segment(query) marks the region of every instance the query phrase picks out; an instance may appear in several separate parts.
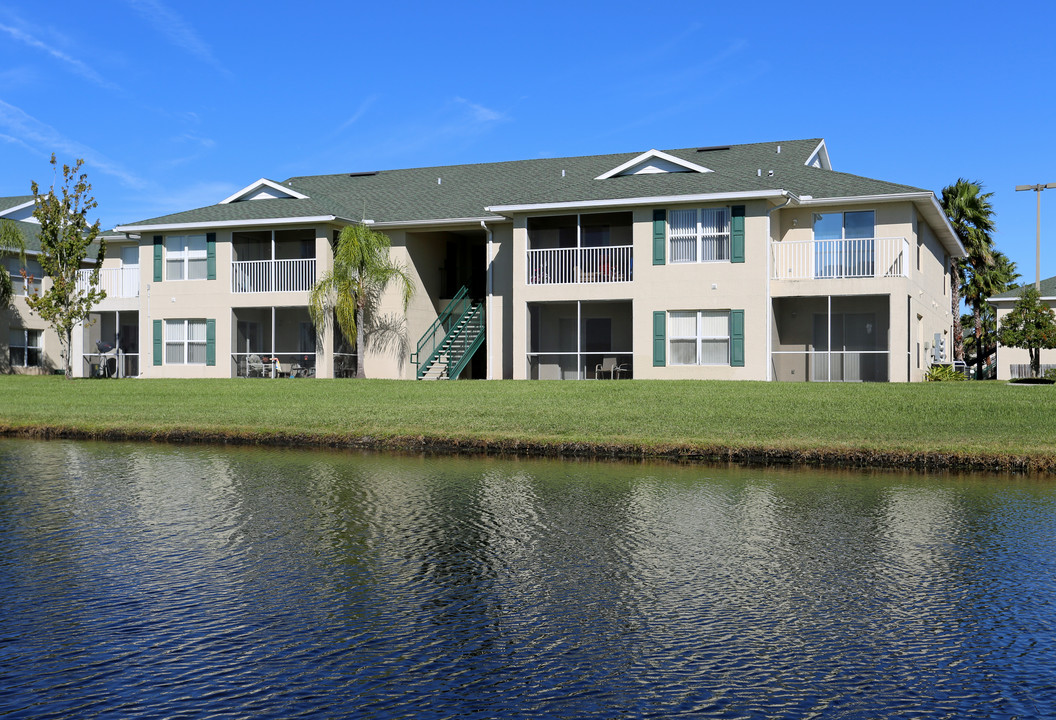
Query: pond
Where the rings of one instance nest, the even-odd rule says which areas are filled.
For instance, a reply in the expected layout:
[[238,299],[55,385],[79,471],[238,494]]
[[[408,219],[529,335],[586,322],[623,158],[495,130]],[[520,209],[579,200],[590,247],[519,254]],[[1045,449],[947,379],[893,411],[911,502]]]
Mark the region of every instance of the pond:
[[1056,483],[1023,478],[700,467],[653,464],[418,457],[275,449],[240,449],[4,439],[0,452],[0,716],[43,718],[147,717],[610,718],[650,717],[797,718],[1041,717],[1056,715]]

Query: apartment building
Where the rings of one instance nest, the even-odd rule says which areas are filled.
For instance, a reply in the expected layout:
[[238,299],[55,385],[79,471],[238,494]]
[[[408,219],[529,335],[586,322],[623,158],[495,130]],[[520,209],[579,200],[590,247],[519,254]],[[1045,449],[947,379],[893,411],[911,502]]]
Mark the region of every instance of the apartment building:
[[[121,225],[110,238],[101,277],[108,296],[78,340],[85,354],[79,372],[120,363],[120,374],[147,377],[348,377],[360,361],[367,377],[563,379],[626,378],[700,378],[799,381],[917,381],[940,354],[951,330],[949,260],[965,254],[931,191],[833,171],[824,140],[804,140],[492,163],[258,180],[214,205]],[[315,329],[308,315],[308,289],[332,263],[332,247],[342,226],[364,222],[392,239],[392,257],[407,266],[417,290],[405,314],[395,291],[382,298],[381,312],[393,320],[387,342],[370,344],[361,359],[333,328]],[[98,342],[119,347],[120,361],[97,358]]]

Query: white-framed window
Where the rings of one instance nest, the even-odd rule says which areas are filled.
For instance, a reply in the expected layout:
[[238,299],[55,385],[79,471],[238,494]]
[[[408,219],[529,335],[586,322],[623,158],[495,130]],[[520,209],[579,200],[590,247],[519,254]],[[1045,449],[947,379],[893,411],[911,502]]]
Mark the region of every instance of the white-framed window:
[[701,311],[670,311],[668,317],[669,365],[728,365],[730,361],[730,311]]
[[206,319],[178,319],[176,320],[165,320],[165,364],[206,364],[207,344]]
[[9,332],[9,350],[10,366],[15,367],[40,367],[42,363],[43,349],[42,343],[43,331],[18,328],[11,328]]
[[207,279],[208,268],[206,235],[171,236],[166,237],[166,280],[192,280]]
[[25,265],[27,278],[23,278],[21,272],[23,266],[18,258],[6,258],[5,263],[12,282],[12,288],[14,296],[29,296],[41,293],[41,281],[43,272],[39,262],[35,259],[27,258]]
[[669,212],[669,222],[670,262],[675,263],[730,261],[730,208],[704,208],[702,209],[676,209]]

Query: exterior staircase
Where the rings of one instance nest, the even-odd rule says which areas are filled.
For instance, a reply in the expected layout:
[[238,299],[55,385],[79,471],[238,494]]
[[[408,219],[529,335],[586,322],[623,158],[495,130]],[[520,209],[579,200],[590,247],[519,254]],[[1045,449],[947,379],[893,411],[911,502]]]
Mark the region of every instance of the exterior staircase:
[[483,345],[485,338],[484,306],[469,299],[467,287],[462,287],[418,342],[417,351],[411,355],[411,361],[417,366],[416,377],[421,380],[445,380],[458,378],[477,350]]

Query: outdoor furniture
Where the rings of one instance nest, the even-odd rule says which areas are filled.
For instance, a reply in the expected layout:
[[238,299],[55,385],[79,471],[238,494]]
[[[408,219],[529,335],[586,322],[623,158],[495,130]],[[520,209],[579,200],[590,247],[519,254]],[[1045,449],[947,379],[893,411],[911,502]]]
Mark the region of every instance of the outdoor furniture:
[[246,377],[263,377],[265,372],[264,364],[259,355],[252,354],[247,357]]
[[602,362],[595,366],[595,379],[600,379],[603,374],[607,374],[610,379],[618,379],[620,373],[626,371],[626,366],[618,363],[618,359],[614,357],[605,357]]

